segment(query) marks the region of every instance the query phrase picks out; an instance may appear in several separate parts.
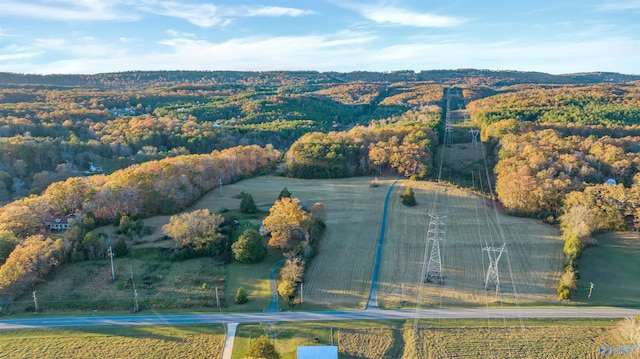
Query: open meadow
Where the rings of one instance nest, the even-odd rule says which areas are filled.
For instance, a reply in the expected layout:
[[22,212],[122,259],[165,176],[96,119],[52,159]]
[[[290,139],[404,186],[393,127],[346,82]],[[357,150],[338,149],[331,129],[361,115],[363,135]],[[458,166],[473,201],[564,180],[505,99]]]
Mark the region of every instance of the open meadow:
[[[380,305],[387,307],[412,306],[418,304],[428,306],[470,305],[474,306],[497,303],[522,304],[556,303],[555,290],[563,266],[562,245],[557,228],[530,219],[507,216],[496,212],[490,202],[481,196],[449,186],[428,182],[399,181],[389,203],[389,214],[383,251],[378,300]],[[428,262],[429,253],[425,253],[430,214],[445,216],[442,220],[440,246],[444,285],[423,282],[420,277]],[[498,270],[501,287],[500,293],[496,294],[495,286],[486,291],[483,284],[489,263],[487,252],[482,250],[486,246],[499,247],[506,242],[506,250],[498,263]],[[407,207],[401,204],[400,195],[406,186],[412,186],[418,205],[414,207]]]
[[[481,305],[498,302],[535,304],[556,302],[554,293],[563,263],[557,229],[534,220],[496,215],[490,203],[483,198],[469,192],[431,182],[402,180],[398,182],[390,197],[379,279],[378,298],[380,307],[409,307],[418,303],[428,306]],[[270,300],[268,279],[270,267],[282,257],[273,249],[261,263],[247,265],[234,262],[227,266],[216,265],[208,258],[174,261],[156,255],[152,247],[168,247],[168,242],[162,240],[161,226],[168,221],[168,215],[145,219],[145,224],[157,226],[152,234],[130,243],[136,255],[115,259],[118,280],[111,282],[109,260],[89,261],[65,265],[54,279],[37,286],[40,308],[56,310],[126,309],[131,307],[133,290],[127,281],[133,273],[142,306],[153,305],[157,308],[203,308],[215,306],[215,287],[229,310],[265,310]],[[224,186],[222,197],[218,190],[212,191],[187,210],[207,208],[213,213],[225,209],[236,211],[241,200],[236,197],[242,192],[251,193],[261,213],[240,221],[241,228],[257,228],[282,189],[286,187],[305,206],[310,207],[316,202],[322,202],[326,210],[326,229],[317,254],[310,264],[305,275],[302,309],[344,308],[355,309],[364,307],[371,285],[385,196],[394,178],[377,179],[378,187],[370,187],[372,177],[320,180],[305,180],[263,176]],[[423,266],[428,226],[437,192],[437,214],[446,214],[444,240],[441,247],[445,285],[421,284],[420,275]],[[500,295],[484,290],[483,281],[488,265],[487,253],[481,250],[485,245],[500,246],[504,237],[508,247],[498,266],[502,288]],[[418,204],[415,208],[401,205],[400,195],[406,186],[413,187]],[[248,292],[249,304],[242,306],[233,305],[233,296],[240,285]],[[17,301],[18,312],[32,304],[30,296],[25,296]],[[285,308],[287,303],[281,302],[278,308]],[[111,230],[112,225],[99,230]]]
[[598,358],[600,344],[620,345],[625,342],[619,323],[606,320],[528,320],[523,323],[513,320],[493,319],[489,320],[419,320],[417,331],[413,321],[367,321],[294,324],[290,323],[270,325],[262,324],[240,325],[236,333],[233,359],[243,358],[252,340],[261,335],[268,335],[283,359],[294,359],[297,345],[338,345],[340,358],[359,359],[400,358],[412,359],[447,358],[563,358]]
[[60,329],[56,328],[7,330],[0,332],[0,356],[14,359],[47,358],[164,358],[218,358],[222,350],[225,336],[224,329],[221,325],[192,325],[188,326],[117,326],[70,328]]
[[[581,304],[592,305],[623,306],[638,306],[640,299],[640,287],[638,283],[640,276],[640,235],[636,232],[615,232],[606,233],[595,236],[597,244],[585,250],[579,264],[580,278],[574,301]],[[590,282],[595,285],[589,298]]]

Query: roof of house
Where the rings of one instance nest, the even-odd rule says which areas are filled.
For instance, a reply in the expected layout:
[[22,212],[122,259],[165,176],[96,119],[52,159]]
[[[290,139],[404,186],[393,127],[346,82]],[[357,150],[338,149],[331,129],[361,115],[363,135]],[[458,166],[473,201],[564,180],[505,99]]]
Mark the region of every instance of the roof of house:
[[297,349],[297,359],[338,359],[338,346],[299,346]]

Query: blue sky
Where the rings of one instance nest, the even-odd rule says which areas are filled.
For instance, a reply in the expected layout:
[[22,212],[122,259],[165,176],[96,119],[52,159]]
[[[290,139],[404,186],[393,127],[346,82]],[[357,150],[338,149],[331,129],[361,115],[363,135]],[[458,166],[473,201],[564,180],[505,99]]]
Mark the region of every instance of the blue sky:
[[169,0],[0,0],[0,71],[27,73],[93,73],[135,70],[256,70],[381,71],[471,68],[559,73],[605,71],[640,74],[640,0],[522,0],[500,1],[472,0],[390,0],[386,1],[342,0],[255,0],[213,1]]

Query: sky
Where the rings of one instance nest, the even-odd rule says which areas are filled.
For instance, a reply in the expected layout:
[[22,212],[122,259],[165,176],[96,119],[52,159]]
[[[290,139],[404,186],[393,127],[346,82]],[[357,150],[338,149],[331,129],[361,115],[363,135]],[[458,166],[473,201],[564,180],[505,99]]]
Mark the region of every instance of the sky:
[[139,70],[231,70],[264,71],[270,70],[369,71],[425,70],[469,68],[501,70],[539,71],[555,74],[600,71],[640,74],[640,0],[386,0],[238,0],[216,1],[170,0],[0,0],[0,72],[48,74],[87,74]]

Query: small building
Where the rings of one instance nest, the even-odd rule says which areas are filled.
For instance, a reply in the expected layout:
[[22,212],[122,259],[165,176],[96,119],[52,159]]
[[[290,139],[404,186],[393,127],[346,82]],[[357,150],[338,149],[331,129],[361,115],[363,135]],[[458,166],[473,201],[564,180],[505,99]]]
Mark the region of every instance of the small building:
[[53,215],[46,219],[45,224],[46,229],[53,230],[66,230],[70,228],[75,222],[81,220],[81,215],[77,214],[71,214],[66,216],[58,215]]
[[299,346],[297,349],[297,359],[338,359],[338,346]]

